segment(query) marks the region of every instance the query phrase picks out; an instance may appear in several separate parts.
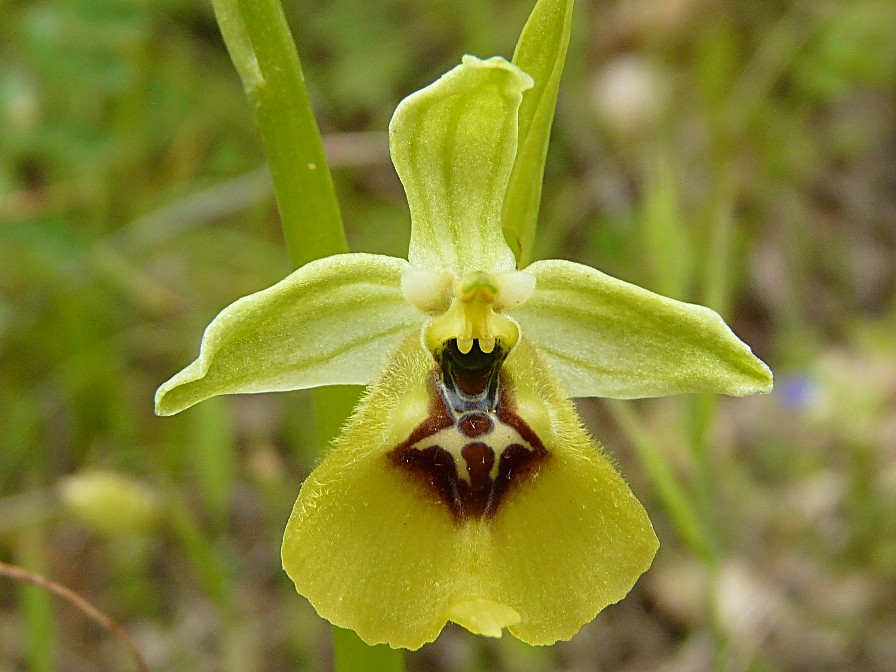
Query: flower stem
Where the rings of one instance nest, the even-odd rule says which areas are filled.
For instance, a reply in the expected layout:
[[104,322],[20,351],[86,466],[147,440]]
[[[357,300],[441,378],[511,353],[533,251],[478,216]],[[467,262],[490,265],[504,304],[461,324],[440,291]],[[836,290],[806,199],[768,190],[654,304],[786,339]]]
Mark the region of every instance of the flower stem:
[[708,563],[714,556],[713,546],[703,523],[700,519],[686,490],[679,480],[665,456],[637,415],[628,403],[605,399],[605,406],[629,439],[642,465],[650,476],[659,496],[679,534],[688,547]]
[[344,252],[348,249],[333,185],[320,136],[305,85],[301,65],[279,0],[212,0],[226,45],[241,79],[260,130],[271,173],[286,243],[294,265],[298,267],[316,258]]
[[362,670],[366,672],[402,672],[404,668],[402,652],[391,648],[384,644],[374,646],[370,646],[363,642],[353,631],[335,627],[333,631],[334,665],[336,672],[343,672],[351,670]]
[[[337,201],[319,130],[315,121],[296,48],[279,0],[213,0],[214,10],[228,50],[244,87],[260,130],[270,169],[286,243],[293,266],[297,268],[314,259],[346,252],[348,248]],[[334,628],[335,669],[339,672],[358,670],[378,672],[400,672],[404,669],[402,652],[383,647],[368,647],[353,634]],[[357,400],[357,387],[331,387],[314,390],[313,396],[318,434],[325,443],[334,436]]]

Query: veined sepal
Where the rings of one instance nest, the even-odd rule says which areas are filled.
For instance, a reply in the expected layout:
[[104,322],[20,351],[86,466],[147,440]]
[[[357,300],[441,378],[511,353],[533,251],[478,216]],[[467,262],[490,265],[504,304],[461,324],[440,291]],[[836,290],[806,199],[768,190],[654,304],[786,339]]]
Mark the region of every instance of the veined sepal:
[[339,384],[366,384],[375,379],[389,353],[408,335],[423,326],[426,316],[406,301],[401,292],[401,276],[409,267],[405,260],[381,255],[354,253],[336,255],[312,261],[269,288],[241,298],[223,310],[204,331],[198,359],[159,387],[154,401],[157,415],[173,415],[209,397],[224,394],[267,392]]
[[[476,633],[497,636],[505,628],[528,644],[548,644],[570,638],[605,606],[622,598],[652,562],[658,543],[645,512],[597,443],[586,434],[572,405],[533,348],[523,338],[508,356],[501,371],[501,392],[513,401],[509,411],[522,419],[521,434],[531,429],[547,454],[509,484],[498,506],[459,514],[447,504],[445,492],[396,461],[395,450],[402,443],[414,450],[410,435],[430,421],[440,400],[433,397],[439,371],[435,358],[412,336],[393,355],[380,379],[371,386],[347,426],[303,486],[287,526],[282,551],[284,569],[320,614],[334,624],[355,630],[364,641],[412,649],[434,640],[449,619]],[[486,435],[482,442],[498,441]]]
[[633,398],[704,392],[742,396],[771,391],[773,382],[772,372],[733,332],[718,313],[706,307],[675,300],[612,277],[584,265],[564,260],[541,260],[524,269],[538,280],[536,289],[525,303],[509,312],[519,325],[524,337],[532,342],[560,379],[568,397],[588,397]]
[[461,63],[432,84],[408,96],[398,105],[389,127],[391,158],[406,191],[411,217],[411,234],[408,259],[414,268],[446,270],[457,276],[480,269],[490,271],[508,271],[516,268],[516,259],[504,239],[501,227],[501,209],[517,150],[518,112],[524,92],[533,86],[532,78],[500,56],[483,60],[467,55]]

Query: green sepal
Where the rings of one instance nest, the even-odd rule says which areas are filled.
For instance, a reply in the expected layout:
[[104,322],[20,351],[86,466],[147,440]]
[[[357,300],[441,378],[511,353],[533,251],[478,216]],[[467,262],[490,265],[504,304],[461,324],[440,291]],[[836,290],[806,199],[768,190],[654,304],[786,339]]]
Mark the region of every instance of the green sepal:
[[515,266],[514,256],[504,241],[501,229],[501,209],[517,146],[517,114],[524,91],[532,86],[532,79],[518,68],[500,57],[482,60],[466,55],[463,62],[429,86],[405,98],[398,106],[389,127],[392,159],[406,192],[411,214],[410,264],[416,268],[448,271],[459,277],[470,271],[483,270],[492,272],[512,270]]
[[537,226],[541,197],[543,176],[559,86],[569,44],[574,0],[540,0],[536,5],[521,33],[512,62],[533,78],[534,86],[524,94],[519,112],[517,153],[503,205],[502,225],[505,238],[516,256],[519,268],[525,267],[529,260]]
[[740,396],[769,392],[772,387],[772,373],[731,330],[716,312],[708,308],[667,298],[604,274],[590,267],[563,260],[537,261],[526,269],[537,277],[536,289],[529,300],[509,314],[520,324],[523,335],[535,344],[561,380],[569,397],[594,396],[617,398],[639,398],[698,392],[709,392]]
[[367,384],[376,377],[389,353],[410,333],[420,328],[427,317],[408,304],[400,290],[400,277],[409,265],[402,259],[370,254],[345,254],[314,260],[272,287],[237,300],[215,318],[204,333],[198,359],[161,386],[155,395],[156,414],[170,416],[214,395],[288,390],[338,384]]

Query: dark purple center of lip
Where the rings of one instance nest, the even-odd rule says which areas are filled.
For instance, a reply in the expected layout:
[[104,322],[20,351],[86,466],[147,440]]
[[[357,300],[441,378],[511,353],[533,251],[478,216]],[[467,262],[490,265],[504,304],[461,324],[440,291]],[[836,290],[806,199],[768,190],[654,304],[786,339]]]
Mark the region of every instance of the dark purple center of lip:
[[458,429],[466,436],[472,438],[487,434],[493,431],[494,427],[494,423],[489,415],[482,413],[471,413],[461,417],[457,424]]
[[[506,352],[497,347],[489,354],[482,353],[476,344],[468,357],[453,351],[442,355],[429,383],[430,403],[429,415],[412,431],[408,438],[389,452],[390,461],[427,492],[435,496],[447,506],[458,523],[468,519],[493,518],[510,487],[528,480],[548,454],[541,440],[516,411],[511,380],[501,369]],[[454,456],[441,446],[431,445],[422,449],[415,447],[423,440],[453,426],[460,435],[471,440],[461,450],[462,464],[456,464]],[[524,443],[497,445],[489,441],[489,435],[494,432],[496,423],[509,426]],[[491,477],[497,459],[497,473]]]

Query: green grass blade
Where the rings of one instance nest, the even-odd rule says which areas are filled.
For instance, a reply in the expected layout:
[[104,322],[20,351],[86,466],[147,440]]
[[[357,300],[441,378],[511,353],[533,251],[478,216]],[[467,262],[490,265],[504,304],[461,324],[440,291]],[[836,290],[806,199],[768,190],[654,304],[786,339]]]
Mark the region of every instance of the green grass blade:
[[392,649],[385,645],[369,646],[362,641],[353,631],[335,627],[333,627],[333,640],[335,668],[337,672],[347,672],[353,670],[368,672],[402,672],[404,668],[402,651]]
[[337,200],[319,131],[313,114],[297,52],[279,0],[214,0],[213,5],[229,52],[241,79],[260,130],[271,173],[287,246],[294,265],[298,267],[315,258],[348,251]]
[[505,238],[516,256],[519,268],[525,267],[530,260],[538,219],[544,170],[559,85],[569,43],[574,0],[539,0],[521,33],[512,61],[534,79],[535,86],[524,94],[519,114],[518,141],[517,155],[503,205],[502,222]]
[[641,463],[651,479],[661,502],[683,541],[687,544],[690,549],[709,562],[715,555],[714,547],[702,522],[697,515],[693,501],[675,474],[671,466],[649,432],[632,409],[629,402],[606,400],[606,407],[627,436]]
[[[56,630],[51,597],[45,589],[24,582],[19,589],[26,641],[26,647],[29,670],[33,672],[52,672],[55,668],[54,658],[55,654],[54,634]],[[45,574],[46,562],[42,526],[36,526],[23,534],[17,549],[21,565]]]
[[[215,11],[229,51],[242,80],[258,122],[271,171],[287,247],[294,267],[299,267],[314,259],[348,251],[337,200],[317,125],[310,104],[298,55],[279,0],[214,0]],[[403,669],[403,654],[384,647],[368,648],[352,633],[334,629],[335,666],[341,672],[352,670],[399,672]],[[349,413],[357,398],[357,388],[316,389],[313,393],[317,429],[323,443],[333,437]]]

